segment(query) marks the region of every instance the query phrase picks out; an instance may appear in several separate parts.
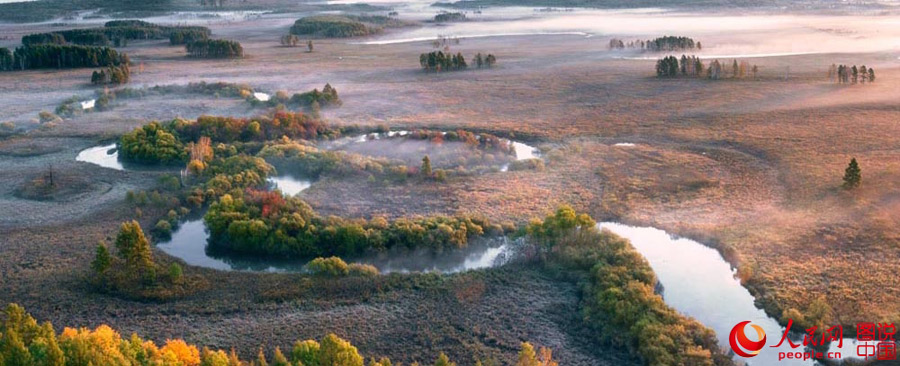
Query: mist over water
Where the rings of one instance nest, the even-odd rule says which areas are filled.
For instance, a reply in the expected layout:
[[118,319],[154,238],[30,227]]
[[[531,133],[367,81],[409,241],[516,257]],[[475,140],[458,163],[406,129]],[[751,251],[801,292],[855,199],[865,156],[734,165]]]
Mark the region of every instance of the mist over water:
[[[703,14],[651,8],[619,10],[578,9],[562,12],[538,12],[532,8],[516,7],[482,8],[482,15],[467,11],[469,21],[448,23],[437,27],[425,27],[396,31],[362,42],[366,44],[385,44],[409,42],[429,42],[440,35],[464,38],[511,36],[538,37],[545,35],[566,35],[574,37],[595,36],[602,45],[608,37],[617,37],[626,40],[645,40],[664,35],[689,36],[701,41],[704,49],[690,53],[709,58],[761,57],[821,53],[870,52],[900,50],[900,17],[870,14],[846,15],[724,14]],[[403,3],[399,10],[401,18],[428,20],[442,9],[421,6],[418,2]]]

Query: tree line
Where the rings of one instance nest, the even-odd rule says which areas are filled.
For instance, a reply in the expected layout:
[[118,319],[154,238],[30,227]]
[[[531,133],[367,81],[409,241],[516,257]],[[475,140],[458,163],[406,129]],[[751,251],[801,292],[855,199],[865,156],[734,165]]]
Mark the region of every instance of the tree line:
[[649,40],[635,40],[626,42],[617,38],[612,38],[609,43],[609,49],[616,49],[635,48],[651,52],[673,51],[698,50],[702,50],[702,44],[699,42],[695,42],[692,38],[679,36],[664,36]]
[[[169,38],[172,44],[183,44],[184,39],[207,39],[212,32],[207,28],[199,26],[163,26],[139,20],[116,20],[105,23],[103,27],[64,30],[45,33],[30,34],[22,37],[22,45],[29,46],[43,44],[73,44],[99,46],[110,46],[114,40],[116,46],[125,46],[129,40],[164,39]],[[172,40],[182,40],[182,43],[176,43]]]
[[0,48],[0,71],[25,70],[29,69],[103,67],[124,65],[129,63],[129,57],[124,53],[120,53],[110,47],[101,47],[72,45],[41,44],[30,46],[17,47],[13,53],[5,48]]
[[[367,365],[358,348],[331,332],[320,340],[298,340],[285,352],[279,346],[267,351],[261,346],[252,360],[242,360],[233,347],[229,351],[196,346],[181,339],[167,339],[161,346],[136,334],[126,337],[107,325],[100,325],[93,329],[65,327],[58,335],[51,322],[40,323],[20,306],[10,303],[5,310],[3,320],[0,324],[0,364],[11,366],[65,366],[98,365],[135,366],[152,365],[167,366],[393,366],[392,361],[386,357],[371,357]],[[541,347],[538,353],[530,343],[523,342],[515,366],[557,366],[549,349]],[[442,351],[435,359],[433,366],[456,366]],[[476,365],[482,365],[482,360],[476,360]],[[409,366],[421,366],[417,361]]]
[[875,73],[874,68],[868,68],[864,65],[858,68],[855,64],[851,68],[846,65],[838,65],[832,64],[828,71],[828,78],[834,82],[841,84],[853,83],[852,84],[871,82],[875,82]]
[[695,56],[689,56],[682,55],[681,59],[674,56],[667,56],[656,61],[655,70],[658,77],[663,78],[686,77],[693,77],[698,78],[705,77],[712,80],[718,80],[726,78],[739,79],[750,77],[757,78],[759,70],[758,66],[752,65],[748,62],[743,60],[739,62],[735,59],[732,63],[730,68],[723,64],[717,60],[713,60],[706,64],[699,58]]
[[[420,55],[420,65],[424,70],[436,72],[447,71],[456,71],[468,69],[468,64],[464,56],[460,53],[454,54],[441,51],[433,51],[428,53],[424,53]],[[474,59],[476,68],[492,68],[496,63],[496,57],[492,54],[488,54],[484,57],[481,53],[477,53]]]
[[243,57],[243,49],[240,43],[236,41],[212,39],[200,39],[185,44],[186,51],[190,57],[203,58],[238,58]]

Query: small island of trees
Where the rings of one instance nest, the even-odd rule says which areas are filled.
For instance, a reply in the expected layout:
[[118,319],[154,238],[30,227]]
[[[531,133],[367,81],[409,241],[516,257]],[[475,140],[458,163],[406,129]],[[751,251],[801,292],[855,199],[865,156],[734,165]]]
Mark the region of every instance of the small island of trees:
[[454,22],[463,21],[467,20],[466,15],[462,13],[458,12],[443,12],[436,15],[435,14],[434,21],[441,23],[446,22]]
[[874,68],[868,67],[868,68],[863,64],[860,68],[855,65],[851,67],[844,65],[838,65],[832,64],[828,71],[828,79],[839,84],[853,84],[871,82],[875,82],[875,73]]
[[118,66],[111,66],[105,69],[95,70],[92,74],[91,79],[91,83],[95,85],[120,84],[128,83],[130,80],[130,68],[128,64],[123,64]]
[[668,52],[675,51],[702,50],[702,44],[699,42],[695,42],[692,38],[679,36],[664,36],[649,40],[635,40],[626,42],[620,39],[616,38],[611,39],[609,43],[609,49],[617,49],[634,48],[649,52]]
[[190,57],[201,58],[239,58],[244,56],[243,49],[240,43],[236,41],[226,40],[219,40],[205,39],[203,40],[197,40],[186,44],[185,47]]
[[[465,70],[469,66],[464,56],[460,53],[454,54],[441,51],[435,51],[427,53],[420,54],[420,65],[424,70],[436,72],[447,71],[454,71]],[[496,57],[492,54],[483,55],[479,53],[473,58],[476,68],[492,68],[496,63]]]
[[700,78],[704,77],[711,80],[718,80],[727,78],[736,79],[742,79],[749,77],[756,79],[759,71],[758,66],[752,65],[746,61],[741,61],[733,60],[730,67],[725,66],[717,60],[710,61],[708,64],[704,64],[702,60],[695,56],[689,56],[682,55],[681,59],[674,56],[667,56],[657,61],[655,67],[657,77],[664,78],[687,77]]

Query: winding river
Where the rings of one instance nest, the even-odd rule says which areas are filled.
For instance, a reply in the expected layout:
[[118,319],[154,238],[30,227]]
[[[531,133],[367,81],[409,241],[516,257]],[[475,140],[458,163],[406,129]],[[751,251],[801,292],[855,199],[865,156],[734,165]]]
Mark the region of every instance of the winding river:
[[[729,349],[729,335],[733,327],[741,321],[748,321],[763,328],[766,336],[766,345],[757,356],[745,359],[735,355],[734,360],[742,360],[748,365],[816,365],[816,361],[805,361],[793,359],[778,360],[778,352],[804,352],[803,347],[792,349],[784,342],[783,347],[774,348],[784,334],[784,329],[777,321],[755,306],[753,297],[735,276],[735,270],[716,250],[689,239],[676,237],[662,230],[650,227],[636,227],[605,221],[597,226],[602,229],[606,229],[631,241],[632,245],[647,259],[664,289],[662,294],[666,303],[685,315],[691,316],[715,331],[720,345],[725,350]],[[856,338],[845,338],[841,348],[832,342],[828,352],[840,352],[843,359],[856,358]],[[802,344],[802,335],[790,334],[794,344]]]

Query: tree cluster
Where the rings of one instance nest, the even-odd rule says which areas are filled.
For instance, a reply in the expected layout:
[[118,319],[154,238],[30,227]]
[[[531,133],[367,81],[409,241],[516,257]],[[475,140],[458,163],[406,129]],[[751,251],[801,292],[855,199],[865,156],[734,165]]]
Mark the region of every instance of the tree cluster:
[[336,89],[329,84],[327,82],[321,91],[315,89],[311,91],[302,93],[295,93],[288,101],[283,101],[290,105],[307,108],[312,108],[315,104],[316,108],[332,106],[339,106],[343,104],[339,97]]
[[[11,303],[6,309],[0,323],[0,365],[17,366],[75,366],[90,365],[143,366],[147,365],[166,366],[392,366],[390,359],[383,357],[377,359],[372,356],[367,364],[358,349],[349,342],[332,333],[319,340],[296,340],[286,353],[276,346],[269,354],[261,346],[253,360],[241,360],[234,348],[229,351],[212,349],[190,344],[181,339],[169,339],[160,347],[150,340],[145,340],[136,334],[126,337],[107,325],[100,325],[94,329],[66,327],[58,336],[50,322],[40,324],[20,306]],[[549,349],[542,348],[537,354],[530,343],[524,342],[521,346],[516,366],[557,366]],[[444,353],[440,353],[433,366],[456,366]],[[410,366],[420,366],[416,361]]]
[[219,201],[212,204],[204,218],[210,233],[210,248],[245,255],[305,258],[327,255],[349,256],[358,255],[370,250],[379,251],[395,248],[443,250],[465,247],[471,237],[484,235],[486,229],[494,228],[486,219],[466,216],[452,217],[441,216],[413,219],[398,219],[390,222],[380,216],[369,220],[319,216],[308,204],[296,197],[285,197],[278,192],[260,191],[250,189],[235,195],[225,194]]
[[286,34],[288,35],[283,35],[280,40],[281,45],[291,47],[296,47],[300,43],[300,39],[297,35],[291,34]]
[[702,44],[699,42],[695,42],[692,38],[676,36],[664,36],[651,40],[635,40],[627,42],[617,38],[612,38],[609,42],[609,49],[616,49],[635,48],[650,52],[677,51],[694,50],[692,49],[702,50]]
[[828,72],[828,79],[840,84],[846,84],[851,83],[853,84],[871,82],[875,82],[875,73],[874,68],[868,68],[864,65],[858,68],[855,64],[851,67],[846,65],[836,65],[832,64]]
[[105,68],[107,69],[95,70],[92,74],[91,79],[91,83],[95,85],[120,84],[124,84],[130,82],[130,68],[127,63],[119,66],[112,66]]
[[178,119],[164,123],[152,122],[122,136],[119,141],[120,157],[125,160],[140,163],[160,163],[165,164],[185,162],[188,155],[186,144],[197,141],[203,137],[207,137],[213,142],[221,142],[229,144],[252,141],[259,142],[283,137],[313,140],[325,137],[332,137],[341,135],[340,129],[330,129],[322,122],[301,113],[278,111],[270,116],[260,116],[251,119],[213,116],[202,116],[193,121]]
[[208,40],[211,33],[206,27],[193,27],[186,29],[177,29],[170,32],[169,37],[170,45],[182,45],[194,42],[200,40]]
[[527,235],[543,247],[549,266],[569,275],[586,281],[582,287],[582,315],[585,324],[596,332],[595,336],[598,343],[626,348],[649,365],[731,365],[731,360],[719,350],[714,332],[697,321],[682,315],[668,306],[654,290],[657,280],[650,266],[628,241],[608,232],[600,232],[591,218],[584,214],[579,214],[570,207],[564,206],[543,220],[535,219],[526,227]]
[[203,39],[194,41],[185,44],[186,51],[190,57],[205,58],[238,58],[243,57],[243,49],[240,43],[236,41],[224,40]]
[[344,38],[369,35],[381,32],[381,28],[377,26],[370,26],[358,17],[339,15],[317,15],[297,19],[290,29],[290,34],[299,36],[329,38]]
[[446,22],[453,22],[464,21],[467,19],[465,14],[458,12],[443,12],[436,15],[435,14],[434,21],[441,23]]
[[150,243],[139,224],[135,221],[129,221],[122,224],[115,240],[116,256],[112,256],[105,243],[100,243],[96,249],[95,257],[91,264],[94,284],[104,290],[113,291],[140,298],[145,298],[151,296],[173,296],[183,291],[184,279],[182,270],[178,264],[172,263],[164,273],[153,258]]
[[667,56],[657,61],[656,66],[656,73],[659,78],[691,77],[698,78],[705,77],[712,80],[718,80],[730,77],[733,79],[743,79],[749,77],[756,78],[759,70],[757,65],[752,65],[746,61],[741,61],[733,60],[730,68],[725,66],[717,60],[714,60],[705,65],[700,58],[693,56],[688,56],[682,55],[680,60],[674,56]]
[[121,137],[118,145],[120,156],[123,160],[140,163],[153,163],[170,164],[183,162],[187,155],[183,144],[170,129],[157,122],[153,122],[137,128],[131,132],[126,134]]
[[[22,37],[22,45],[29,46],[43,44],[73,44],[97,46],[107,46],[111,44],[110,40],[114,40],[117,46],[126,46],[127,40],[170,39],[171,45],[184,44],[186,40],[206,39],[212,33],[208,28],[197,26],[163,26],[139,20],[116,20],[105,23],[103,27],[74,29],[42,33],[30,34]],[[180,40],[179,44],[173,40]]]
[[40,44],[39,45],[18,47],[12,54],[6,49],[0,49],[0,71],[24,70],[29,69],[103,67],[124,65],[130,63],[127,55],[107,47],[98,47],[74,45]]
[[[450,71],[457,71],[467,69],[468,65],[464,56],[460,53],[454,54],[441,51],[432,51],[432,52],[420,54],[420,65],[424,70],[433,72]],[[496,57],[491,54],[484,56],[479,52],[474,59],[476,68],[492,68],[496,63]]]

